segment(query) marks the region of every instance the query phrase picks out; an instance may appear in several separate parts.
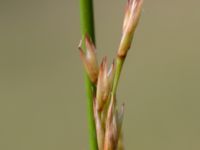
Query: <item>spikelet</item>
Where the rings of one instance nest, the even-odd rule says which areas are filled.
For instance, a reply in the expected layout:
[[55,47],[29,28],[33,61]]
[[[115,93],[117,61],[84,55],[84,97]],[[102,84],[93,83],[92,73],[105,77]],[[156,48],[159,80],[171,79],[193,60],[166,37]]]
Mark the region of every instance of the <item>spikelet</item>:
[[123,57],[125,57],[129,48],[130,48],[134,33],[136,29],[137,25],[139,21],[142,8],[143,0],[128,0],[127,5],[125,11],[124,23],[123,24],[122,36],[120,44],[118,51],[118,56]]
[[101,64],[99,72],[98,80],[97,85],[97,91],[96,95],[97,107],[98,111],[101,111],[103,108],[110,95],[110,94],[112,87],[114,76],[115,71],[114,66],[114,62],[111,66],[108,72],[108,68],[107,59],[108,58],[104,57]]
[[86,52],[84,52],[81,46],[82,46],[82,41],[80,41],[79,48],[78,46],[80,52],[80,56],[86,71],[90,79],[93,83],[96,83],[97,81],[99,69],[97,61],[96,52],[95,46],[94,45],[91,40],[88,36],[87,34],[85,37],[85,40]]

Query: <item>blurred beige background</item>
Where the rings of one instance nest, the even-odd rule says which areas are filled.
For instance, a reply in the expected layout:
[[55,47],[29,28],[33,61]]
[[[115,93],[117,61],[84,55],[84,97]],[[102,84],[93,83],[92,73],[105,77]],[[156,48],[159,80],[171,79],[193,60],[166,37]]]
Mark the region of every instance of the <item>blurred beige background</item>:
[[[80,39],[79,14],[79,1],[71,0],[10,0],[0,0],[0,150],[88,150],[88,142],[85,93],[83,77],[83,69],[77,49],[77,45]],[[200,150],[200,44],[200,2],[196,0],[164,0],[145,0],[143,13],[138,29],[136,33],[133,46],[130,51],[121,77],[118,94],[119,104],[123,101],[125,102],[125,118],[123,126],[126,149],[133,150]],[[119,43],[125,0],[95,0],[96,35],[99,59],[108,54],[111,62]]]

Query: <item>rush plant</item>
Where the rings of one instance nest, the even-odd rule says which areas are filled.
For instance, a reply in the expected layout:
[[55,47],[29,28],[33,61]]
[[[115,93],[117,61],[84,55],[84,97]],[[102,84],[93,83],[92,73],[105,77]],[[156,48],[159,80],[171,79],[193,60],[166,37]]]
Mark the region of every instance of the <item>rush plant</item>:
[[122,132],[121,130],[124,112],[124,103],[119,110],[117,109],[116,96],[117,88],[122,68],[129,49],[130,49],[134,34],[140,17],[143,1],[144,0],[128,0],[125,10],[125,14],[123,23],[121,41],[120,41],[116,56],[113,61],[112,65],[109,68],[106,56],[104,57],[99,65],[97,60],[95,42],[94,30],[93,11],[93,7],[92,0],[80,0],[81,19],[82,39],[79,45],[80,57],[84,66],[86,74],[85,80],[86,84],[86,91],[88,100],[88,114],[90,138],[90,150],[123,150],[124,148],[122,137]]

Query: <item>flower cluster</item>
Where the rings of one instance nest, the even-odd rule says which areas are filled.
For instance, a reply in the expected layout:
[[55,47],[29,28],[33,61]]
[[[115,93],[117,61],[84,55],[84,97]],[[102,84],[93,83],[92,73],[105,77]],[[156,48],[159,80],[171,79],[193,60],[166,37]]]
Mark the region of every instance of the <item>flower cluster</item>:
[[116,149],[117,144],[121,129],[123,112],[123,105],[121,110],[118,114],[115,103],[115,95],[112,94],[112,88],[114,79],[115,71],[115,66],[114,61],[108,70],[108,62],[106,57],[104,57],[99,68],[96,55],[96,50],[94,45],[89,37],[86,34],[85,41],[86,51],[85,53],[81,47],[82,43],[82,41],[79,46],[80,54],[81,59],[84,65],[86,71],[91,81],[96,86],[96,90],[94,94],[94,101],[93,106],[94,116],[96,127],[97,139],[99,150],[112,150]]

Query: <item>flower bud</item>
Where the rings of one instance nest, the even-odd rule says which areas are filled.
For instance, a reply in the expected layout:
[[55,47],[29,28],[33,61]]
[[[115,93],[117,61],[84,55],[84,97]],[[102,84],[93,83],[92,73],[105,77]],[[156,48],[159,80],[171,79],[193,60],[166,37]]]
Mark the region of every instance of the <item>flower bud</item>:
[[97,108],[100,112],[103,108],[103,107],[107,100],[110,94],[110,90],[111,92],[114,76],[114,62],[111,66],[109,72],[108,70],[107,59],[108,58],[104,57],[100,67],[98,79],[97,86],[96,100],[97,102]]
[[85,68],[88,75],[90,79],[93,83],[96,83],[97,82],[98,72],[99,70],[97,60],[96,54],[96,50],[94,45],[89,37],[86,34],[85,41],[86,51],[85,53],[81,47],[82,43],[82,41],[80,41],[79,47],[78,47],[80,51],[80,56]]
[[133,36],[136,28],[139,21],[140,16],[142,8],[143,0],[128,0],[127,4],[126,9],[124,20],[123,27],[123,31],[121,40],[118,52],[118,56],[125,57],[129,48],[130,48]]

